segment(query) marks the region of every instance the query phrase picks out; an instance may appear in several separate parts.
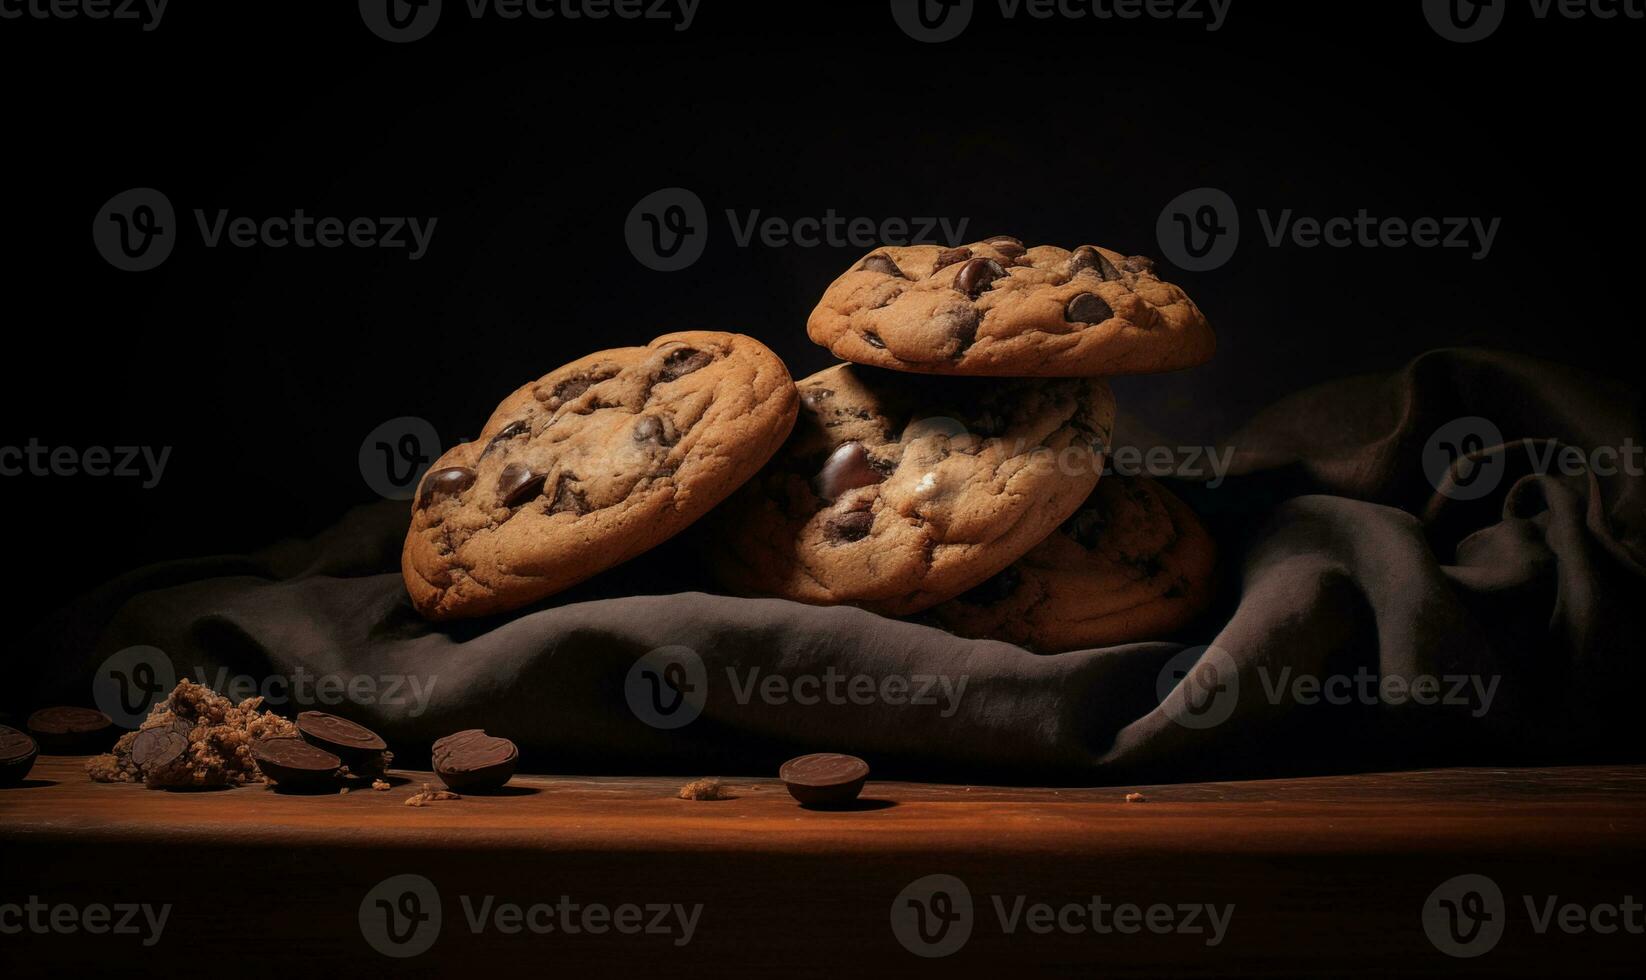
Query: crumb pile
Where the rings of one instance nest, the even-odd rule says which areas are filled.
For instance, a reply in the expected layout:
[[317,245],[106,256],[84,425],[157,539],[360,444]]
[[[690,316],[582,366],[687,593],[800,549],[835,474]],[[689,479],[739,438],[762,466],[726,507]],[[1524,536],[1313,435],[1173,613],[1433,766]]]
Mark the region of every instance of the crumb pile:
[[732,798],[721,780],[714,778],[701,778],[688,783],[680,788],[677,795],[680,799],[702,801],[718,801]]
[[[138,730],[124,734],[110,753],[97,756],[87,763],[88,776],[98,782],[141,782],[156,788],[214,787],[262,781],[262,775],[249,749],[257,738],[298,735],[294,723],[262,708],[263,697],[254,697],[235,704],[209,687],[183,679],[165,700],[155,705]],[[140,735],[155,730],[171,731],[187,741],[181,753],[161,753],[141,764],[134,758],[133,747]]]

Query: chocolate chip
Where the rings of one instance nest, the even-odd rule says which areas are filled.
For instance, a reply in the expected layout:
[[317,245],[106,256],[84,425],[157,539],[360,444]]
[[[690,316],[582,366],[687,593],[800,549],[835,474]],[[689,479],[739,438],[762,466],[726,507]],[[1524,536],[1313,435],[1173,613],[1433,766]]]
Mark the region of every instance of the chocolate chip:
[[1153,270],[1155,264],[1153,260],[1144,256],[1137,255],[1124,258],[1123,265],[1127,272],[1140,273]]
[[466,792],[499,790],[514,774],[518,756],[518,748],[510,740],[490,736],[480,729],[471,729],[441,738],[434,743],[432,753],[434,771],[449,788]]
[[868,271],[900,278],[906,278],[903,272],[891,258],[883,253],[876,253],[871,255],[862,262],[859,268],[862,271]]
[[874,485],[883,482],[884,477],[873,464],[873,460],[860,442],[850,441],[841,445],[832,453],[810,485],[814,493],[821,499],[832,501],[851,489]]
[[[480,455],[479,460],[483,460],[488,455],[501,443],[530,433],[531,425],[527,420],[518,420],[511,423],[493,437],[488,443]],[[584,390],[588,387],[585,379],[581,379],[585,381]]]
[[259,739],[252,743],[250,752],[264,776],[280,788],[287,790],[313,790],[330,787],[343,762],[339,756],[297,737],[278,736]]
[[853,756],[835,753],[816,753],[789,760],[780,767],[779,776],[792,796],[800,803],[807,806],[837,806],[849,803],[858,797],[870,772],[866,761]]
[[933,272],[937,272],[946,267],[972,258],[972,253],[969,248],[961,247],[946,249],[939,253]]
[[440,469],[426,475],[417,499],[416,508],[422,509],[445,497],[457,496],[473,484],[476,474],[472,469],[460,466]]
[[503,505],[507,507],[517,506],[535,497],[541,492],[546,475],[534,473],[531,468],[515,461],[505,467],[499,479],[499,495]]
[[879,335],[873,331],[864,330],[863,335],[864,339],[873,347],[877,349],[885,349],[886,345]]
[[1083,509],[1067,520],[1061,528],[1062,532],[1088,549],[1092,549],[1097,547],[1107,523],[1105,515],[1097,509]]
[[820,408],[825,401],[833,397],[834,391],[824,388],[812,388],[805,391],[802,398],[808,407],[815,409]]
[[350,766],[371,762],[370,757],[385,751],[387,746],[382,738],[367,728],[341,717],[326,712],[310,710],[300,713],[296,720],[297,727],[303,738],[311,744],[337,756]]
[[984,258],[974,258],[965,263],[957,275],[954,284],[956,289],[974,299],[996,280],[1006,275],[1004,268],[995,260]]
[[956,348],[952,356],[960,358],[975,341],[980,319],[980,313],[976,308],[968,305],[956,304],[939,311],[933,318],[933,324],[943,333],[954,338],[956,342]]
[[559,382],[553,390],[552,398],[553,408],[582,395],[595,383],[595,379],[587,375],[580,375]]
[[74,754],[104,750],[112,739],[113,721],[105,713],[89,708],[67,706],[40,709],[29,716],[25,724],[29,732],[45,750],[51,753]]
[[1102,323],[1115,316],[1112,308],[1103,300],[1094,294],[1082,293],[1070,300],[1066,307],[1065,317],[1068,322],[1094,324]]
[[961,602],[976,606],[986,606],[1000,602],[1010,597],[1021,583],[1021,573],[1015,565],[1007,568],[984,582],[958,597]]
[[139,732],[131,745],[131,758],[136,767],[141,771],[163,769],[182,758],[188,747],[188,738],[166,728],[156,728]]
[[714,361],[711,354],[688,347],[683,347],[672,351],[666,356],[658,378],[662,381],[672,381],[701,369]]
[[986,241],[986,243],[1009,258],[1015,258],[1025,253],[1026,249],[1021,241],[1009,236],[997,236]]
[[1074,251],[1070,260],[1069,274],[1071,278],[1085,271],[1094,271],[1102,281],[1119,281],[1123,275],[1104,254],[1092,246],[1081,246]]
[[26,777],[38,755],[39,748],[34,739],[22,732],[0,724],[0,785],[15,785],[22,782]]
[[579,516],[587,512],[588,508],[583,494],[573,486],[569,477],[563,477],[557,484],[554,498],[548,510],[550,515],[566,512]]
[[855,511],[842,515],[831,517],[825,524],[825,537],[830,543],[837,544],[859,541],[868,535],[874,523],[873,514],[867,511]]

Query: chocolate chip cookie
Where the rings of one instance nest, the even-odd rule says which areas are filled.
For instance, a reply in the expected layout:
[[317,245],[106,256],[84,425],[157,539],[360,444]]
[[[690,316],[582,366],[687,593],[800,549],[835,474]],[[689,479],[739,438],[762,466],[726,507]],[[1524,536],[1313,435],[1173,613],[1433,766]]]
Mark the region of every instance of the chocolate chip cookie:
[[830,286],[807,322],[809,337],[844,360],[902,371],[939,374],[1011,377],[1075,377],[1154,373],[1190,367],[1210,360],[1216,342],[1206,318],[1181,289],[1156,277],[1151,260],[1085,244],[1071,251],[1052,246],[1026,247],[1015,238],[1000,237],[959,248],[933,246],[881,247],[862,259]]
[[442,620],[498,613],[540,600],[660,544],[705,514],[763,466],[793,427],[798,405],[795,386],[781,360],[753,338],[732,333],[688,332],[665,335],[642,347],[603,351],[573,362],[519,389],[501,403],[475,441],[456,446],[439,459],[421,481],[402,558],[403,576],[415,607],[429,619]]
[[1104,477],[1088,501],[1055,533],[1013,565],[976,588],[933,609],[933,617],[959,635],[1005,640],[1044,652],[1057,652],[1162,638],[1192,621],[1211,600],[1216,549],[1212,538],[1188,506],[1156,482],[1144,477],[1110,476]]
[[815,604],[848,603],[893,616],[914,613],[971,589],[1028,551],[1075,511],[1097,482],[1110,436],[1115,405],[1107,384],[1098,378],[1049,381],[942,378],[892,373],[854,365],[837,365],[800,382],[801,412],[793,434],[773,462],[714,515],[713,562],[723,584],[742,594],[769,594]]

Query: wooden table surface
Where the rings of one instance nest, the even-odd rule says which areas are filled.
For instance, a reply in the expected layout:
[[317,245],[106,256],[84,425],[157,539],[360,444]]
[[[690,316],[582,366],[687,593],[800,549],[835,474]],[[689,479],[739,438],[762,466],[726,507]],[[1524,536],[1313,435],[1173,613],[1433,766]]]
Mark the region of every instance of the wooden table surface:
[[[89,782],[78,759],[42,757],[25,785],[0,790],[0,961],[11,976],[81,968],[176,974],[179,952],[261,957],[300,969],[383,968],[434,975],[457,969],[610,966],[685,975],[895,973],[1037,967],[1107,974],[1635,973],[1646,958],[1640,902],[1646,901],[1646,767],[1430,771],[1305,779],[1058,790],[870,782],[859,807],[836,813],[799,808],[776,780],[727,780],[735,799],[699,803],[674,798],[680,779],[516,777],[506,793],[410,807],[403,802],[428,775],[399,771],[391,791],[296,797],[260,787],[187,794]],[[67,929],[90,905],[167,911],[164,928],[117,935]],[[1502,901],[1472,883],[1447,883],[1461,875],[1485,875]],[[1443,953],[1429,932],[1445,927],[1455,952]],[[606,920],[630,905],[623,922],[638,931],[622,934]],[[382,937],[392,918],[405,943]],[[908,931],[923,910],[925,935]]]

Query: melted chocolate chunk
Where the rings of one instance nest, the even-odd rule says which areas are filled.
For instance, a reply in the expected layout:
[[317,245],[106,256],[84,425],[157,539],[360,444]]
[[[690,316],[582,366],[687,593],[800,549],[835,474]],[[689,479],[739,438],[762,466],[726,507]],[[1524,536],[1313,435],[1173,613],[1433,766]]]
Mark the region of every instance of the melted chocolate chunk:
[[994,238],[988,239],[986,243],[1009,258],[1015,258],[1025,253],[1026,249],[1021,241],[1009,236],[998,236]]
[[555,407],[580,396],[584,393],[595,383],[595,379],[587,375],[580,375],[562,381],[555,386],[551,400]]
[[527,420],[518,420],[511,423],[493,437],[488,443],[480,455],[479,460],[483,459],[497,448],[500,443],[529,434],[531,427]]
[[1004,268],[995,260],[984,258],[974,258],[965,263],[956,277],[954,287],[971,298],[975,299],[996,280],[1006,276]]
[[878,334],[872,331],[864,331],[863,336],[866,342],[878,349],[885,349],[887,344],[880,338]]
[[865,511],[856,511],[830,518],[825,525],[825,537],[832,545],[859,541],[868,535],[874,523],[873,513]]
[[820,408],[825,401],[833,397],[834,391],[824,388],[813,388],[807,390],[803,396],[803,400],[808,407],[815,409]]
[[472,485],[477,474],[470,468],[458,466],[440,469],[426,475],[417,499],[416,507],[422,510],[440,499],[458,495]]
[[1061,530],[1084,547],[1092,549],[1097,547],[1107,523],[1106,516],[1100,511],[1093,508],[1079,511],[1065,522]]
[[933,272],[936,272],[951,265],[971,259],[973,255],[968,247],[946,249],[939,253]]
[[903,272],[891,258],[883,253],[875,253],[864,260],[860,266],[860,270],[878,273],[898,278],[906,278]]
[[1102,323],[1115,316],[1112,308],[1103,300],[1094,294],[1083,293],[1070,300],[1065,311],[1065,318],[1068,322],[1094,324]]
[[1087,271],[1094,272],[1102,281],[1119,281],[1123,275],[1104,254],[1092,246],[1081,246],[1071,255],[1069,273],[1071,278]]
[[850,441],[839,446],[829,457],[810,484],[814,493],[823,500],[832,501],[849,490],[881,483],[884,477],[860,442]]
[[713,361],[712,354],[687,347],[683,347],[672,351],[665,357],[662,369],[659,374],[659,381],[672,381],[701,369]]
[[505,507],[514,507],[526,502],[540,494],[547,474],[536,474],[526,465],[516,462],[507,465],[500,476],[498,489],[500,499]]
[[1124,260],[1123,265],[1127,272],[1136,273],[1151,271],[1154,267],[1154,260],[1144,256],[1137,255],[1128,257]]
[[584,495],[572,485],[570,477],[560,479],[557,485],[553,501],[548,510],[549,515],[567,512],[580,516],[587,513],[588,508]]

